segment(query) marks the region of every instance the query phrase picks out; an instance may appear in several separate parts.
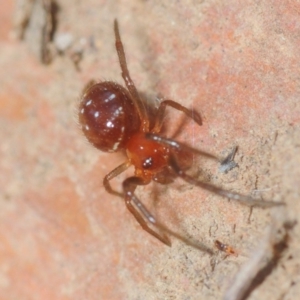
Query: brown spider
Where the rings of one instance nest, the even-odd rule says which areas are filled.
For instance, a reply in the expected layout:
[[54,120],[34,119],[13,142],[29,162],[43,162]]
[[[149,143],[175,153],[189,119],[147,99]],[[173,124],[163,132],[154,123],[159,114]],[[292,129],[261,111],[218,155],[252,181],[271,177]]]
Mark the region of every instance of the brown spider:
[[216,240],[214,242],[216,248],[221,251],[226,253],[226,256],[231,255],[238,256],[238,254],[236,250],[231,246],[227,244],[220,242],[222,241]]
[[[117,83],[110,81],[89,84],[84,90],[79,107],[79,119],[83,132],[90,143],[99,150],[109,152],[126,151],[127,160],[104,177],[103,184],[108,193],[124,198],[126,206],[140,224],[142,228],[165,244],[171,246],[169,236],[173,236],[189,245],[212,254],[213,252],[210,248],[199,242],[191,240],[169,229],[154,217],[134,193],[137,186],[149,184],[152,180],[159,181],[166,170],[170,170],[185,181],[195,186],[201,187],[214,193],[240,202],[249,206],[269,207],[284,204],[280,202],[262,201],[217,187],[200,181],[185,173],[178,163],[179,156],[182,152],[195,153],[210,158],[217,159],[213,155],[190,147],[174,140],[165,138],[160,135],[162,128],[162,120],[167,106],[171,107],[184,113],[198,124],[202,125],[200,115],[186,108],[172,100],[163,100],[158,107],[154,116],[148,112],[148,108],[140,96],[130,76],[127,66],[125,54],[119,31],[118,24],[115,19],[114,23],[115,43],[123,78],[127,89]],[[135,168],[135,175],[124,180],[122,193],[113,190],[110,184],[111,180],[127,169],[132,164]]]

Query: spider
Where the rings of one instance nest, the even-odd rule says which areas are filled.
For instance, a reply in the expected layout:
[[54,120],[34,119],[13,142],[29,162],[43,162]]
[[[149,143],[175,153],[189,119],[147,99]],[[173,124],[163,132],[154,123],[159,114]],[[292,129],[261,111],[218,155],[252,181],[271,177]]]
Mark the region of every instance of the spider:
[[[200,115],[172,100],[163,100],[156,109],[155,114],[150,114],[147,106],[139,94],[129,73],[122,41],[120,36],[118,23],[116,19],[114,23],[115,45],[122,73],[126,88],[119,84],[111,81],[93,82],[87,85],[83,92],[79,106],[79,120],[84,134],[89,142],[98,149],[105,152],[125,151],[127,156],[126,161],[118,166],[104,177],[103,184],[107,192],[123,198],[128,209],[143,229],[165,244],[171,246],[170,235],[191,246],[211,254],[214,252],[207,246],[198,241],[194,241],[170,229],[158,220],[146,207],[135,194],[136,187],[149,184],[152,180],[163,181],[166,172],[171,170],[174,174],[190,184],[207,190],[218,195],[241,202],[243,204],[250,206],[270,207],[284,204],[279,202],[255,200],[251,197],[228,191],[197,179],[187,174],[179,164],[179,159],[182,152],[193,153],[213,159],[217,159],[214,155],[198,150],[176,141],[162,136],[163,117],[167,107],[180,111],[199,125],[203,124]],[[123,181],[121,193],[112,189],[110,181],[133,165],[136,173]]]
[[231,255],[238,256],[237,251],[231,246],[227,244],[220,242],[219,240],[215,240],[214,243],[216,248],[221,251],[226,253],[226,256]]

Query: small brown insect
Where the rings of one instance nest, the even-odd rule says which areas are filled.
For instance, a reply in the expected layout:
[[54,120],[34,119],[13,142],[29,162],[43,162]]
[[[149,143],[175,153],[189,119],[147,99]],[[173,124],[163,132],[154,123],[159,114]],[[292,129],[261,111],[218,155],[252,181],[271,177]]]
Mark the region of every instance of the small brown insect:
[[[83,93],[79,107],[79,119],[83,132],[90,143],[99,150],[109,152],[125,151],[127,156],[126,161],[117,167],[104,177],[103,184],[108,193],[124,198],[126,206],[140,224],[142,228],[165,244],[171,246],[170,235],[189,245],[212,254],[212,250],[204,244],[187,238],[171,230],[156,219],[134,193],[137,186],[146,185],[153,180],[161,182],[163,178],[175,173],[179,177],[191,184],[205,189],[222,196],[232,199],[249,206],[269,207],[284,204],[267,201],[256,200],[251,197],[228,191],[201,181],[189,175],[180,167],[179,160],[183,152],[194,153],[213,159],[217,159],[214,155],[195,149],[171,139],[166,138],[161,135],[164,114],[167,106],[182,112],[195,121],[199,125],[203,124],[199,114],[186,108],[173,100],[163,100],[157,109],[155,114],[150,114],[147,105],[141,98],[130,76],[127,66],[123,45],[121,40],[117,21],[115,19],[114,28],[116,48],[122,73],[126,88],[112,81],[105,81],[88,85]],[[134,176],[125,179],[123,183],[123,191],[119,193],[111,188],[110,181],[132,165],[136,168]]]
[[237,251],[231,246],[227,244],[225,244],[219,241],[220,240],[215,240],[214,243],[218,250],[219,250],[226,253],[227,255],[231,255],[238,256]]

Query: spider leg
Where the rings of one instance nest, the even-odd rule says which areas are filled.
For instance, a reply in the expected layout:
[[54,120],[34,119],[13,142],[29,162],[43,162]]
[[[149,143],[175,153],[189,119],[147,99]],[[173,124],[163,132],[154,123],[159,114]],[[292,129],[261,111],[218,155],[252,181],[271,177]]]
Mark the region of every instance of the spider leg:
[[155,227],[159,230],[176,238],[180,240],[186,244],[193,247],[197,249],[208,253],[213,255],[213,250],[212,250],[201,242],[191,240],[186,238],[178,233],[171,230],[161,223],[154,217],[140,200],[135,196],[134,191],[137,185],[144,185],[149,183],[138,177],[131,177],[126,179],[123,183],[124,192],[125,196],[125,202],[128,209],[133,215],[145,231],[146,231],[168,246],[171,246],[171,242],[168,236],[164,234],[160,234],[150,228],[149,225],[151,225]]
[[183,150],[192,152],[199,155],[204,156],[211,159],[220,160],[215,156],[207,152],[193,148],[189,146],[183,144],[172,139],[165,138],[159,135],[154,134],[150,133],[146,133],[145,136],[148,140],[149,139],[153,140],[161,144],[165,144],[167,146],[172,148],[173,150],[178,151]]
[[153,230],[149,227],[148,223],[153,224],[157,221],[155,219],[152,215],[147,209],[134,194],[135,188],[136,190],[137,185],[144,185],[148,183],[138,177],[128,177],[123,183],[124,192],[125,196],[125,203],[128,209],[132,214],[145,231],[146,231],[168,246],[171,246],[171,241],[166,235],[162,235]]
[[147,114],[146,108],[143,101],[141,99],[136,88],[132,79],[131,79],[127,65],[125,53],[122,41],[120,36],[118,24],[117,20],[115,19],[114,23],[115,41],[116,48],[119,60],[120,65],[122,72],[122,76],[125,82],[127,88],[129,92],[137,110],[141,120],[142,126],[142,131],[145,132],[149,130],[149,122]]
[[235,192],[225,190],[219,187],[214,186],[214,185],[202,182],[185,173],[178,165],[174,155],[170,155],[170,165],[177,175],[187,182],[195,186],[197,186],[207,190],[213,193],[233,200],[245,205],[252,207],[259,207],[264,208],[276,206],[284,205],[286,204],[282,202],[264,201],[255,199],[250,196],[243,195]]
[[153,133],[159,133],[161,130],[163,118],[163,116],[165,112],[166,106],[169,106],[184,113],[190,118],[194,120],[198,125],[202,125],[202,120],[200,115],[197,111],[191,110],[187,108],[172,100],[165,100],[160,103],[157,113],[154,126],[152,130],[150,131]]
[[112,188],[109,182],[111,180],[126,170],[132,164],[128,161],[125,162],[114,169],[104,177],[103,182],[103,184],[107,192],[114,195],[121,197],[123,197],[123,193],[118,192],[112,189]]

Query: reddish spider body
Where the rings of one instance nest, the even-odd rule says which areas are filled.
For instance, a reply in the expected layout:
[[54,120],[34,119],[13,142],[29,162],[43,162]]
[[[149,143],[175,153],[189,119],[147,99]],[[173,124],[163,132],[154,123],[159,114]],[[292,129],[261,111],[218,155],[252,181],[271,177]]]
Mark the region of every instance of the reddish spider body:
[[82,130],[89,141],[98,149],[105,152],[115,152],[125,148],[130,137],[135,133],[139,131],[140,125],[140,120],[134,105],[127,90],[121,86],[113,82],[101,82],[90,87],[83,96],[79,108],[79,120],[82,125]]
[[135,175],[142,178],[146,182],[150,182],[154,176],[168,166],[169,156],[169,148],[152,140],[146,138],[144,133],[136,133],[129,139],[126,150],[128,158],[135,167]]
[[227,244],[223,243],[218,240],[215,240],[215,245],[217,248],[219,250],[226,253],[226,255],[231,255],[238,256],[237,251],[231,246]]
[[[148,113],[147,107],[140,97],[128,71],[123,45],[121,40],[117,20],[114,24],[116,47],[123,76],[127,89],[116,83],[108,81],[92,84],[85,89],[79,107],[79,122],[88,141],[101,151],[110,152],[125,150],[127,155],[127,160],[104,177],[103,183],[107,192],[124,198],[126,206],[143,228],[148,232],[167,245],[171,245],[168,235],[172,235],[189,245],[212,254],[212,250],[200,242],[193,241],[169,229],[156,219],[135,195],[134,192],[137,186],[147,184],[152,180],[157,180],[162,172],[172,169],[173,173],[190,183],[196,186],[204,188],[216,194],[227,197],[247,205],[266,207],[283,204],[266,201],[261,201],[216,187],[210,184],[202,182],[186,174],[177,163],[182,151],[194,153],[215,159],[216,157],[208,153],[194,149],[170,139],[165,138],[161,136],[162,120],[166,107],[169,106],[184,113],[201,126],[201,120],[200,115],[184,107],[172,100],[165,100],[161,102],[154,117]],[[123,183],[123,192],[119,193],[111,188],[110,181],[132,165],[135,167],[135,175],[126,179]]]
[[[83,131],[90,143],[100,150],[106,152],[114,152],[122,150],[126,150],[127,156],[131,165],[135,166],[135,175],[143,179],[145,183],[151,181],[155,175],[167,167],[169,158],[169,149],[167,146],[155,141],[146,138],[141,126],[142,122],[140,120],[139,115],[126,89],[116,83],[107,81],[92,85],[83,95],[79,108],[79,120],[82,126]],[[147,126],[144,132],[150,132]]]

